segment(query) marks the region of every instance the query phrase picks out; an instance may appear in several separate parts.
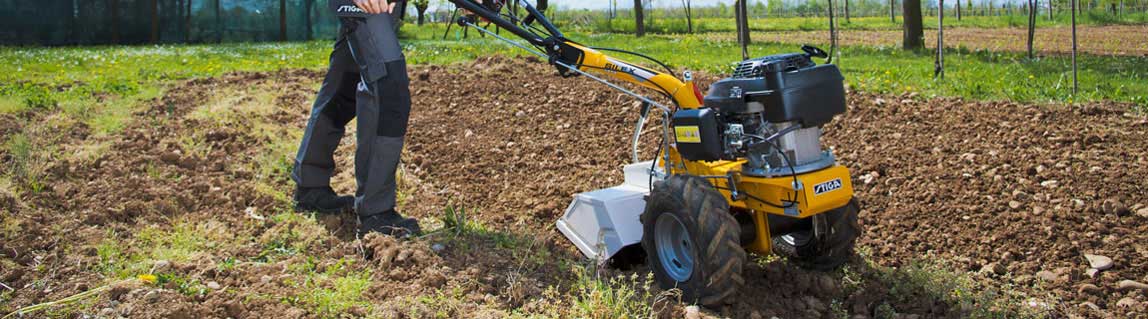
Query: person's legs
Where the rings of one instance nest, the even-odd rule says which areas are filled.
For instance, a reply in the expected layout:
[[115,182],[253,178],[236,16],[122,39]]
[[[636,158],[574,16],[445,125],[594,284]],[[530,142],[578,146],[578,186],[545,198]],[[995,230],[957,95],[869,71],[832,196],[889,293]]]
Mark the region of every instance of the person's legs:
[[410,234],[419,232],[417,220],[403,218],[395,211],[396,199],[396,171],[399,164],[411,106],[411,98],[405,60],[386,62],[387,75],[373,82],[364,82],[359,84],[357,103],[358,125],[357,124],[356,176],[358,187],[355,206],[360,218],[362,232],[377,231],[390,234]]
[[329,69],[314,104],[303,139],[296,157],[292,177],[298,187],[295,195],[296,209],[326,212],[337,212],[350,208],[354,198],[347,196],[339,197],[330,187],[330,180],[335,168],[334,153],[345,132],[344,126],[356,115],[355,101],[356,87],[361,78],[346,42],[340,39],[336,44],[331,56]]

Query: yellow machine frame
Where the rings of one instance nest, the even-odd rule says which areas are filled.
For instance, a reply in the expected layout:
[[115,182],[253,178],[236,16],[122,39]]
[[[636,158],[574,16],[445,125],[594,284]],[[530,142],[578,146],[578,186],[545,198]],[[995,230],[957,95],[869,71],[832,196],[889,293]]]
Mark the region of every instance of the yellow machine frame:
[[[760,254],[770,254],[772,250],[767,214],[771,214],[793,218],[807,218],[847,205],[853,197],[853,189],[849,169],[839,164],[821,170],[790,176],[766,178],[739,174],[745,159],[730,161],[691,161],[682,159],[677,150],[676,143],[691,138],[687,130],[675,130],[674,139],[657,157],[670,160],[667,174],[686,174],[704,176],[725,176],[729,178],[711,178],[710,182],[724,194],[730,207],[745,210],[751,213],[757,235],[753,242],[746,245],[747,250]],[[596,50],[571,42],[565,42],[567,46],[581,51],[580,62],[571,66],[586,72],[592,72],[661,92],[672,98],[676,105],[682,109],[696,109],[702,107],[701,95],[692,79],[681,80],[671,75],[642,67],[611,57]],[[841,187],[819,194],[814,193],[813,185],[831,182],[840,179]],[[735,200],[730,195],[733,188],[745,194],[744,199]]]

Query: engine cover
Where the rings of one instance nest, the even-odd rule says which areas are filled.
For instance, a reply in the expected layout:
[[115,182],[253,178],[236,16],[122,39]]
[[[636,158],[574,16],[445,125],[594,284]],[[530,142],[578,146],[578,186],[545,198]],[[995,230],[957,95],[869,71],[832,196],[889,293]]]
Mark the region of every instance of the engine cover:
[[721,114],[736,113],[744,113],[750,110],[748,103],[755,102],[761,103],[764,107],[762,114],[765,120],[773,123],[796,122],[805,127],[819,126],[828,122],[836,115],[844,113],[846,109],[845,94],[842,75],[837,67],[831,64],[816,65],[805,56],[798,54],[784,54],[743,61],[734,76],[714,83],[703,103],[708,107],[717,109]]

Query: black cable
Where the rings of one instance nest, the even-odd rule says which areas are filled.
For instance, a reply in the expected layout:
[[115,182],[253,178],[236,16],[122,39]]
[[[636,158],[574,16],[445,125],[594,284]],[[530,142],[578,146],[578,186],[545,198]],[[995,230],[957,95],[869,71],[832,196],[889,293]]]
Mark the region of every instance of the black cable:
[[676,78],[677,76],[673,69],[663,62],[654,58],[640,53],[624,50],[614,48],[600,47],[588,47],[591,49],[602,51],[616,52],[621,53],[628,54],[640,57],[646,59],[655,63],[659,65],[665,69],[669,73]]
[[[780,209],[786,209],[791,208],[795,206],[796,202],[791,202],[784,206],[777,204],[772,203],[765,200],[749,194],[744,192],[739,193],[744,195],[751,199],[762,203],[769,206]],[[715,185],[714,188],[721,190],[732,191],[732,189],[724,187],[720,187]],[[712,177],[715,178],[721,178],[719,177]]]
[[[675,105],[675,110],[680,108],[679,104],[673,97],[673,96],[667,89],[653,81],[646,81],[646,83],[649,83],[658,88],[658,92],[659,91]],[[617,70],[606,69],[606,68],[594,66],[580,64],[574,66],[580,68],[582,67],[613,72],[617,72]],[[633,73],[629,75],[634,76]]]

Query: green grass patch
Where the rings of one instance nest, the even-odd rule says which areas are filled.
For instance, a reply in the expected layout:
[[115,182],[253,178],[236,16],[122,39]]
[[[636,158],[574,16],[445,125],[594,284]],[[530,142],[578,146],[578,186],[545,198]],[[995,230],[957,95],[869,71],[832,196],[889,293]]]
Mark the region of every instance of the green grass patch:
[[44,179],[56,148],[50,145],[45,145],[37,134],[27,134],[22,132],[11,135],[3,145],[4,149],[10,157],[8,175],[17,183],[18,189],[32,193],[38,193],[43,191],[47,185]]
[[1047,318],[1056,304],[1053,297],[1032,295],[1040,293],[1039,289],[1033,290],[1029,289],[1030,293],[1021,292],[1020,288],[1008,283],[1002,284],[977,279],[972,273],[954,271],[949,263],[928,259],[913,260],[900,267],[887,267],[878,265],[866,259],[865,265],[848,264],[840,270],[841,279],[848,294],[852,294],[867,286],[874,285],[887,287],[888,303],[877,305],[875,317],[886,318],[899,311],[893,304],[916,304],[938,301],[948,305],[961,313],[963,317],[978,318]]
[[132,278],[142,274],[151,274],[156,261],[179,262],[186,262],[213,255],[233,241],[230,231],[225,224],[218,221],[206,221],[201,223],[179,222],[169,227],[149,226],[135,232],[131,238],[121,239],[113,232],[109,231],[101,242],[95,246],[100,262],[93,269],[113,279]]
[[354,270],[351,260],[341,259],[321,272],[317,272],[312,261],[311,267],[293,268],[292,271],[302,275],[303,279],[299,281],[291,281],[287,283],[293,286],[298,293],[284,299],[286,303],[304,307],[319,317],[328,318],[338,317],[354,307],[364,312],[368,311],[374,306],[363,296],[372,283],[369,270]]

